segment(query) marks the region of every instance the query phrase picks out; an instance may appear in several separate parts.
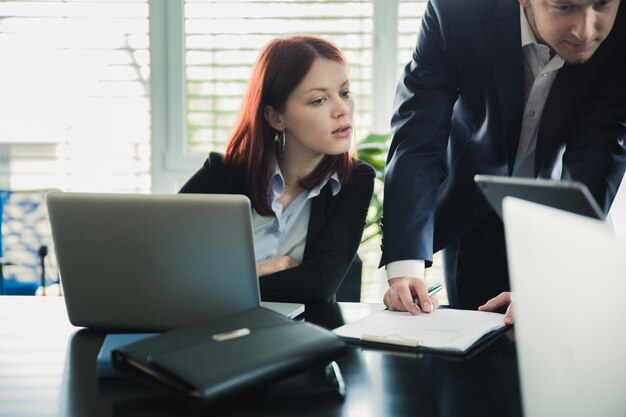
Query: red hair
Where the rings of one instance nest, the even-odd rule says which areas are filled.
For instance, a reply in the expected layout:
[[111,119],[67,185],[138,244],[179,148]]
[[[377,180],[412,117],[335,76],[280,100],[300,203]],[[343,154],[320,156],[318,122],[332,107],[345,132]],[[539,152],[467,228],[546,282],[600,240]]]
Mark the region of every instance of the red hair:
[[[344,56],[335,45],[323,39],[311,36],[297,35],[272,40],[262,50],[256,63],[236,122],[225,152],[225,164],[230,173],[245,190],[246,195],[250,198],[252,206],[260,215],[269,216],[274,214],[268,199],[269,191],[269,180],[276,158],[276,150],[274,139],[276,132],[265,119],[264,110],[267,105],[279,112],[284,110],[289,95],[305,78],[317,58],[331,59],[347,67]],[[348,151],[340,155],[326,155],[310,175],[300,181],[300,185],[306,189],[312,188],[337,171],[341,184],[346,185],[351,177],[352,160]]]

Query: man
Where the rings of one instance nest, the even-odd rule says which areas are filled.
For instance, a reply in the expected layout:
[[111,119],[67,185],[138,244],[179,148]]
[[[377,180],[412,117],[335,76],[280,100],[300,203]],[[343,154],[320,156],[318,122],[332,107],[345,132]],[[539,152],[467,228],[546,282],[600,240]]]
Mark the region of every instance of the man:
[[[384,297],[385,305],[392,310],[405,310],[415,314],[432,311],[434,307],[424,280],[424,267],[431,265],[433,251],[444,249],[444,264],[450,305],[459,308],[474,309],[509,288],[502,223],[486,202],[473,182],[474,174],[487,174],[577,180],[586,184],[602,208],[608,210],[626,167],[626,104],[625,7],[617,0],[505,0],[431,0],[425,13],[413,60],[406,68],[398,88],[392,126],[394,133],[386,168],[383,228],[383,256],[380,265],[386,265],[389,287]],[[489,309],[510,303],[509,293],[482,308]]]

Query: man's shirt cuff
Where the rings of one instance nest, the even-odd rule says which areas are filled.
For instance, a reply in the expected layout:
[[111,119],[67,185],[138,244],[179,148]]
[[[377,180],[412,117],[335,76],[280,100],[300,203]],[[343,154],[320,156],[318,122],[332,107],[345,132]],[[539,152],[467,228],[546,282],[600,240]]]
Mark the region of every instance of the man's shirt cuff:
[[402,260],[391,262],[386,265],[387,279],[402,277],[407,277],[424,278],[425,266],[425,260]]

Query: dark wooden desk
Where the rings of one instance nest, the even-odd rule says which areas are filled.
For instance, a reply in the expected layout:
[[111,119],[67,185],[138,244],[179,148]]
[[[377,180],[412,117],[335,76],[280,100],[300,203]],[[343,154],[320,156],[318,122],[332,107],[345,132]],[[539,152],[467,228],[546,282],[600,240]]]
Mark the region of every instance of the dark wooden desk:
[[[0,416],[168,416],[207,415],[216,416],[352,416],[356,417],[403,416],[521,416],[521,409],[514,342],[509,341],[511,334],[505,334],[475,354],[463,360],[427,354],[420,355],[350,347],[347,354],[337,360],[346,382],[346,399],[341,403],[330,394],[314,393],[304,388],[295,395],[262,395],[257,398],[246,398],[197,413],[171,398],[152,391],[129,379],[100,379],[96,377],[95,362],[104,334],[71,326],[68,321],[62,297],[0,297]],[[381,304],[340,304],[307,307],[306,320],[332,328],[382,308]]]

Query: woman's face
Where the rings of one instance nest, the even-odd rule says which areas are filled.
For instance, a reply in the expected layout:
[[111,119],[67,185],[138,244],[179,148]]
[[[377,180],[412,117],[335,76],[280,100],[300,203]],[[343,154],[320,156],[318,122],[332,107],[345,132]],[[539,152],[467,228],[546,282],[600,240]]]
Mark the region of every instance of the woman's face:
[[353,126],[354,102],[349,87],[348,75],[345,67],[338,62],[323,58],[317,58],[305,78],[288,97],[284,110],[278,115],[283,127],[286,132],[285,156],[289,155],[317,159],[327,155],[336,155],[344,153],[350,150]]

